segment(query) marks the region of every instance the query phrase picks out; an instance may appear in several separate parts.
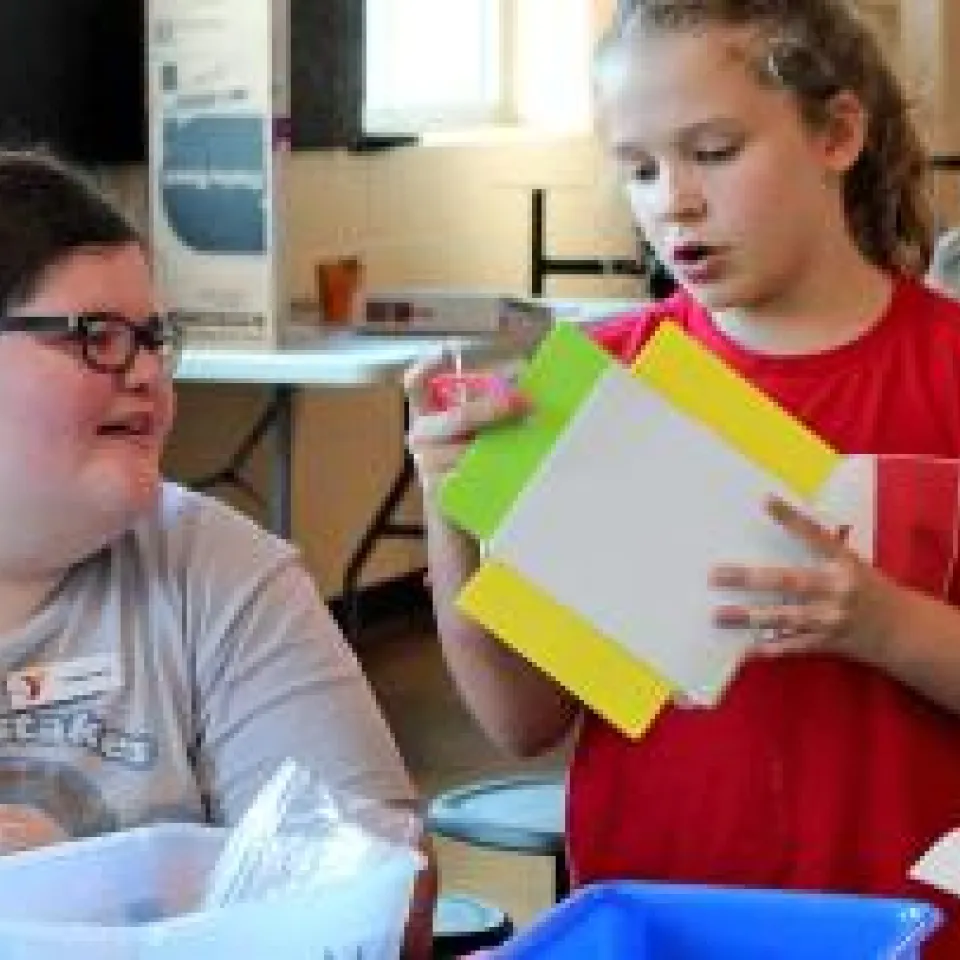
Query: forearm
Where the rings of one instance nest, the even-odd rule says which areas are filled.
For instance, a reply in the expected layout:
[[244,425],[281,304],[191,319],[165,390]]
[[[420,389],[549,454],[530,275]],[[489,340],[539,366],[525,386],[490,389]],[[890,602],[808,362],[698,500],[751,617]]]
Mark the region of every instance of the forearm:
[[446,523],[429,503],[425,507],[431,587],[443,653],[455,682],[466,704],[488,736],[503,749],[521,756],[536,755],[556,745],[569,730],[577,714],[576,704],[559,686],[476,624],[461,615],[455,607],[456,595],[478,564],[477,546]]
[[873,659],[873,664],[939,706],[960,715],[960,610],[945,603],[914,591],[901,590],[891,617],[891,628]]
[[427,861],[427,865],[417,876],[412,894],[409,915],[404,937],[402,954],[403,960],[430,960],[433,954],[433,920],[438,891],[438,881],[436,861],[432,845],[428,837],[424,837],[419,847]]

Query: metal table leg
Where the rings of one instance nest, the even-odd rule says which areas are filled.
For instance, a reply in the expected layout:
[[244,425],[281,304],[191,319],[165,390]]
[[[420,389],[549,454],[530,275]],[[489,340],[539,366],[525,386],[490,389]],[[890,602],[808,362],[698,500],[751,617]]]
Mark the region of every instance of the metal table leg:
[[250,430],[223,467],[193,481],[189,485],[199,490],[225,486],[237,488],[263,507],[265,500],[242,473],[254,451],[269,432],[273,430],[273,444],[270,489],[266,502],[269,528],[276,534],[289,540],[292,531],[291,474],[293,423],[293,398],[295,387],[287,384],[278,384],[271,388],[268,402]]
[[273,389],[272,405],[275,412],[273,427],[274,433],[272,474],[270,488],[269,519],[271,530],[289,541],[292,534],[292,467],[293,445],[293,387],[289,385],[276,385]]
[[565,853],[559,852],[554,855],[553,861],[554,867],[554,893],[555,901],[558,902],[568,896],[570,889],[569,873]]
[[[423,524],[406,524],[393,522],[391,518],[415,479],[415,469],[412,457],[405,447],[402,462],[392,484],[368,524],[344,569],[341,594],[343,609],[343,631],[351,642],[358,640],[360,629],[360,619],[358,586],[361,573],[376,545],[383,538],[423,539],[424,534]],[[404,397],[402,419],[404,436],[409,424],[409,410]]]

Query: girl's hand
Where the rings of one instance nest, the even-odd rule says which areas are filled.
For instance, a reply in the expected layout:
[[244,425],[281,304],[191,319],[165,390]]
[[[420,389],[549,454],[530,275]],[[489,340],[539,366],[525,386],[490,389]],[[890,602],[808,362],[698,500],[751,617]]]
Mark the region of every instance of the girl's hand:
[[[528,402],[508,381],[494,376],[470,375],[462,376],[453,372],[452,359],[441,354],[416,364],[404,373],[404,387],[409,405],[410,423],[406,442],[416,465],[421,484],[425,492],[431,492],[453,468],[477,433],[495,424],[520,416],[530,408]],[[443,390],[436,389],[438,378],[443,378]]]
[[877,666],[883,663],[883,652],[893,631],[897,612],[905,591],[865,561],[846,545],[844,534],[830,531],[779,498],[771,498],[765,508],[779,525],[810,548],[818,560],[808,567],[758,567],[724,564],[711,572],[711,586],[772,594],[770,601],[753,605],[724,605],[716,609],[715,622],[722,627],[753,629],[757,638],[756,653],[776,656],[793,653],[830,652]]
[[13,803],[0,805],[0,855],[30,850],[69,839],[65,831],[51,818],[41,810],[25,805]]

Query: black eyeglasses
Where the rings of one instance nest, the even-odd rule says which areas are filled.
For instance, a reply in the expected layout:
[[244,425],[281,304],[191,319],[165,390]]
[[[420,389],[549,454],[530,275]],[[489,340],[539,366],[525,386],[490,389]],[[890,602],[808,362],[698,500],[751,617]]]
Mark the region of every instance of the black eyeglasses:
[[170,376],[176,368],[182,345],[182,334],[177,324],[167,315],[155,314],[137,322],[111,312],[90,312],[70,315],[17,315],[0,317],[0,334],[11,332],[59,336],[80,344],[83,361],[92,369],[102,373],[123,374],[133,366],[139,349],[144,349],[157,354],[160,358],[165,373]]

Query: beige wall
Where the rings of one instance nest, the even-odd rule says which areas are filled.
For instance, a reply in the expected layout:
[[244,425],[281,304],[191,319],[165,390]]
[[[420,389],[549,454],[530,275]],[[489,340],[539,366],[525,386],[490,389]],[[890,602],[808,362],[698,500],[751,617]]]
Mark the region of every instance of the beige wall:
[[[929,141],[936,152],[960,153],[960,56],[960,1],[948,0],[903,0],[901,10],[903,69]],[[940,227],[960,225],[960,173],[940,173],[934,177],[934,199]]]

